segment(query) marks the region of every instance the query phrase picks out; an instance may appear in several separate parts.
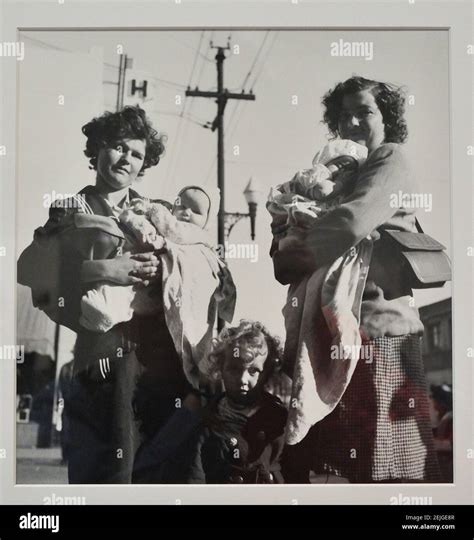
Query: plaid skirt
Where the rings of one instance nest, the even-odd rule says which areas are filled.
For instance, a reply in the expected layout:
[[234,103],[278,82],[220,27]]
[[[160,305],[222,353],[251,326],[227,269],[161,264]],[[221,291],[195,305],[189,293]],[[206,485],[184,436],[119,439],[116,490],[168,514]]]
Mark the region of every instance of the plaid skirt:
[[428,394],[421,353],[421,337],[416,335],[375,338],[364,343],[366,353],[357,366],[350,384],[335,410],[311,429],[303,445],[311,448],[311,469],[318,473],[326,472],[342,476],[356,483],[401,481],[414,482],[441,482],[430,420]]

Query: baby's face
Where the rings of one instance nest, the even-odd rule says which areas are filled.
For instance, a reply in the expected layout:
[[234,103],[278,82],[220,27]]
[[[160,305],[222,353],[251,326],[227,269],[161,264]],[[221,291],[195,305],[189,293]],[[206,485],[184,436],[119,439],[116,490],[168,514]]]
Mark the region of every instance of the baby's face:
[[262,335],[262,340],[258,347],[246,341],[236,344],[233,348],[226,351],[226,355],[222,374],[225,391],[229,399],[235,403],[241,405],[250,405],[256,401],[262,389],[263,379],[262,374],[264,370],[264,366],[268,356],[268,348],[265,340]]
[[180,221],[192,223],[203,229],[206,224],[210,208],[210,204],[209,199],[205,193],[198,189],[187,189],[178,196],[175,202],[172,213]]

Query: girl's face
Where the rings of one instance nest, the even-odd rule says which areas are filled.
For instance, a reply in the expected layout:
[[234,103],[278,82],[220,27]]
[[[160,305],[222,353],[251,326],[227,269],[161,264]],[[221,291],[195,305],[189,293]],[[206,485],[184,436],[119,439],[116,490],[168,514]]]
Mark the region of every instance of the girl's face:
[[342,101],[342,109],[339,116],[338,129],[339,134],[342,139],[348,139],[367,147],[370,152],[374,150],[381,145],[384,139],[384,132],[385,128],[382,115],[377,105],[374,97],[369,90],[364,90],[356,93],[345,95]]
[[99,151],[97,163],[97,175],[103,183],[111,192],[120,190],[129,186],[135,181],[143,166],[146,149],[146,144],[145,140],[137,139],[124,139],[103,147]]
[[268,348],[264,336],[258,347],[246,341],[242,341],[226,351],[222,376],[225,389],[228,399],[239,405],[250,405],[256,401],[263,389],[263,385],[265,381],[262,376],[265,362],[268,356]]
[[180,221],[192,223],[203,229],[206,224],[210,208],[210,204],[208,196],[202,190],[190,188],[182,192],[177,198],[173,208],[173,215]]

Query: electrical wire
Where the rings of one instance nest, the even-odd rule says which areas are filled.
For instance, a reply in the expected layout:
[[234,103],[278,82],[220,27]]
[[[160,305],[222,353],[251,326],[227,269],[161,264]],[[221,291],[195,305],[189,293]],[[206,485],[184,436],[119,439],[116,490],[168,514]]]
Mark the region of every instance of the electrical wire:
[[200,50],[185,42],[183,42],[177,39],[174,35],[170,34],[169,34],[168,38],[169,37],[176,42],[181,45],[195,51],[197,55],[199,55],[204,60],[208,62],[213,63],[213,61],[207,57],[207,56],[200,52]]
[[[257,64],[270,32],[267,30],[262,41],[253,60],[249,70],[240,87],[234,90],[237,91],[245,88],[245,86],[252,74]],[[229,129],[233,120],[236,115],[237,111],[239,111],[242,104],[242,100],[236,100],[229,118],[227,122],[227,129]],[[215,156],[211,162],[209,169],[204,181],[205,185],[210,181],[210,177],[214,170],[217,159]],[[231,133],[226,138],[231,139],[240,119],[238,118],[234,125]],[[270,51],[275,42],[276,38],[275,38],[269,49]],[[266,59],[269,53],[267,52]],[[260,70],[259,75],[260,75],[262,70]],[[258,80],[258,75],[255,80]]]
[[[279,34],[276,30],[275,36],[269,46],[260,64],[260,67],[250,87],[253,90],[255,86],[262,74],[267,61],[272,50],[273,49]],[[230,124],[231,118],[229,121],[228,127],[229,133],[228,138],[231,139],[235,132],[240,121],[242,117],[242,113],[236,120],[231,130]],[[236,108],[237,108],[240,103],[238,103]],[[267,33],[268,36],[268,30]]]
[[254,89],[257,82],[263,71],[269,56],[276,42],[279,35],[279,31],[275,31],[274,38],[272,42],[266,52],[265,56],[260,65],[260,69],[258,73],[257,73],[253,82],[250,86],[252,90]]
[[[181,130],[183,125],[182,121],[189,101],[185,95],[182,111],[179,116],[178,125],[176,133],[175,142],[167,171],[166,183],[166,187],[173,182],[173,179],[178,161],[177,157],[179,154],[178,148],[182,145],[182,141],[184,137],[184,132],[181,136]],[[198,49],[193,49],[195,52],[187,87],[191,87],[192,80],[197,63],[198,56],[202,56],[200,50],[205,31],[203,30],[201,33],[198,45]]]
[[258,50],[249,70],[241,85],[241,88],[245,89],[245,86],[253,71],[265,44],[266,41],[270,32],[268,29],[265,34],[261,44]]
[[36,38],[34,38],[25,34],[23,37],[29,40],[40,44],[46,47],[47,48],[63,52],[73,53],[75,51],[73,51],[57,46],[51,44]]
[[[188,114],[184,114],[182,117],[184,119],[203,127],[208,127],[209,122],[204,121],[206,120],[199,119]],[[160,110],[152,110],[147,112],[150,114],[155,114],[169,116],[181,117],[181,116],[182,115],[177,113],[168,111]]]

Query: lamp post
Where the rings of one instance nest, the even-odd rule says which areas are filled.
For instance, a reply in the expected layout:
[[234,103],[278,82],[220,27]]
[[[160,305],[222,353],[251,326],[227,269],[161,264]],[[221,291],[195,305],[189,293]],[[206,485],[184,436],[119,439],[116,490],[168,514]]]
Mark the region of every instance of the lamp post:
[[236,223],[240,221],[241,219],[249,217],[250,218],[251,236],[252,241],[255,240],[255,229],[257,209],[257,205],[261,198],[262,191],[257,181],[251,177],[243,193],[249,208],[249,213],[231,212],[224,212],[222,217],[224,225],[224,236],[227,241],[231,232]]

